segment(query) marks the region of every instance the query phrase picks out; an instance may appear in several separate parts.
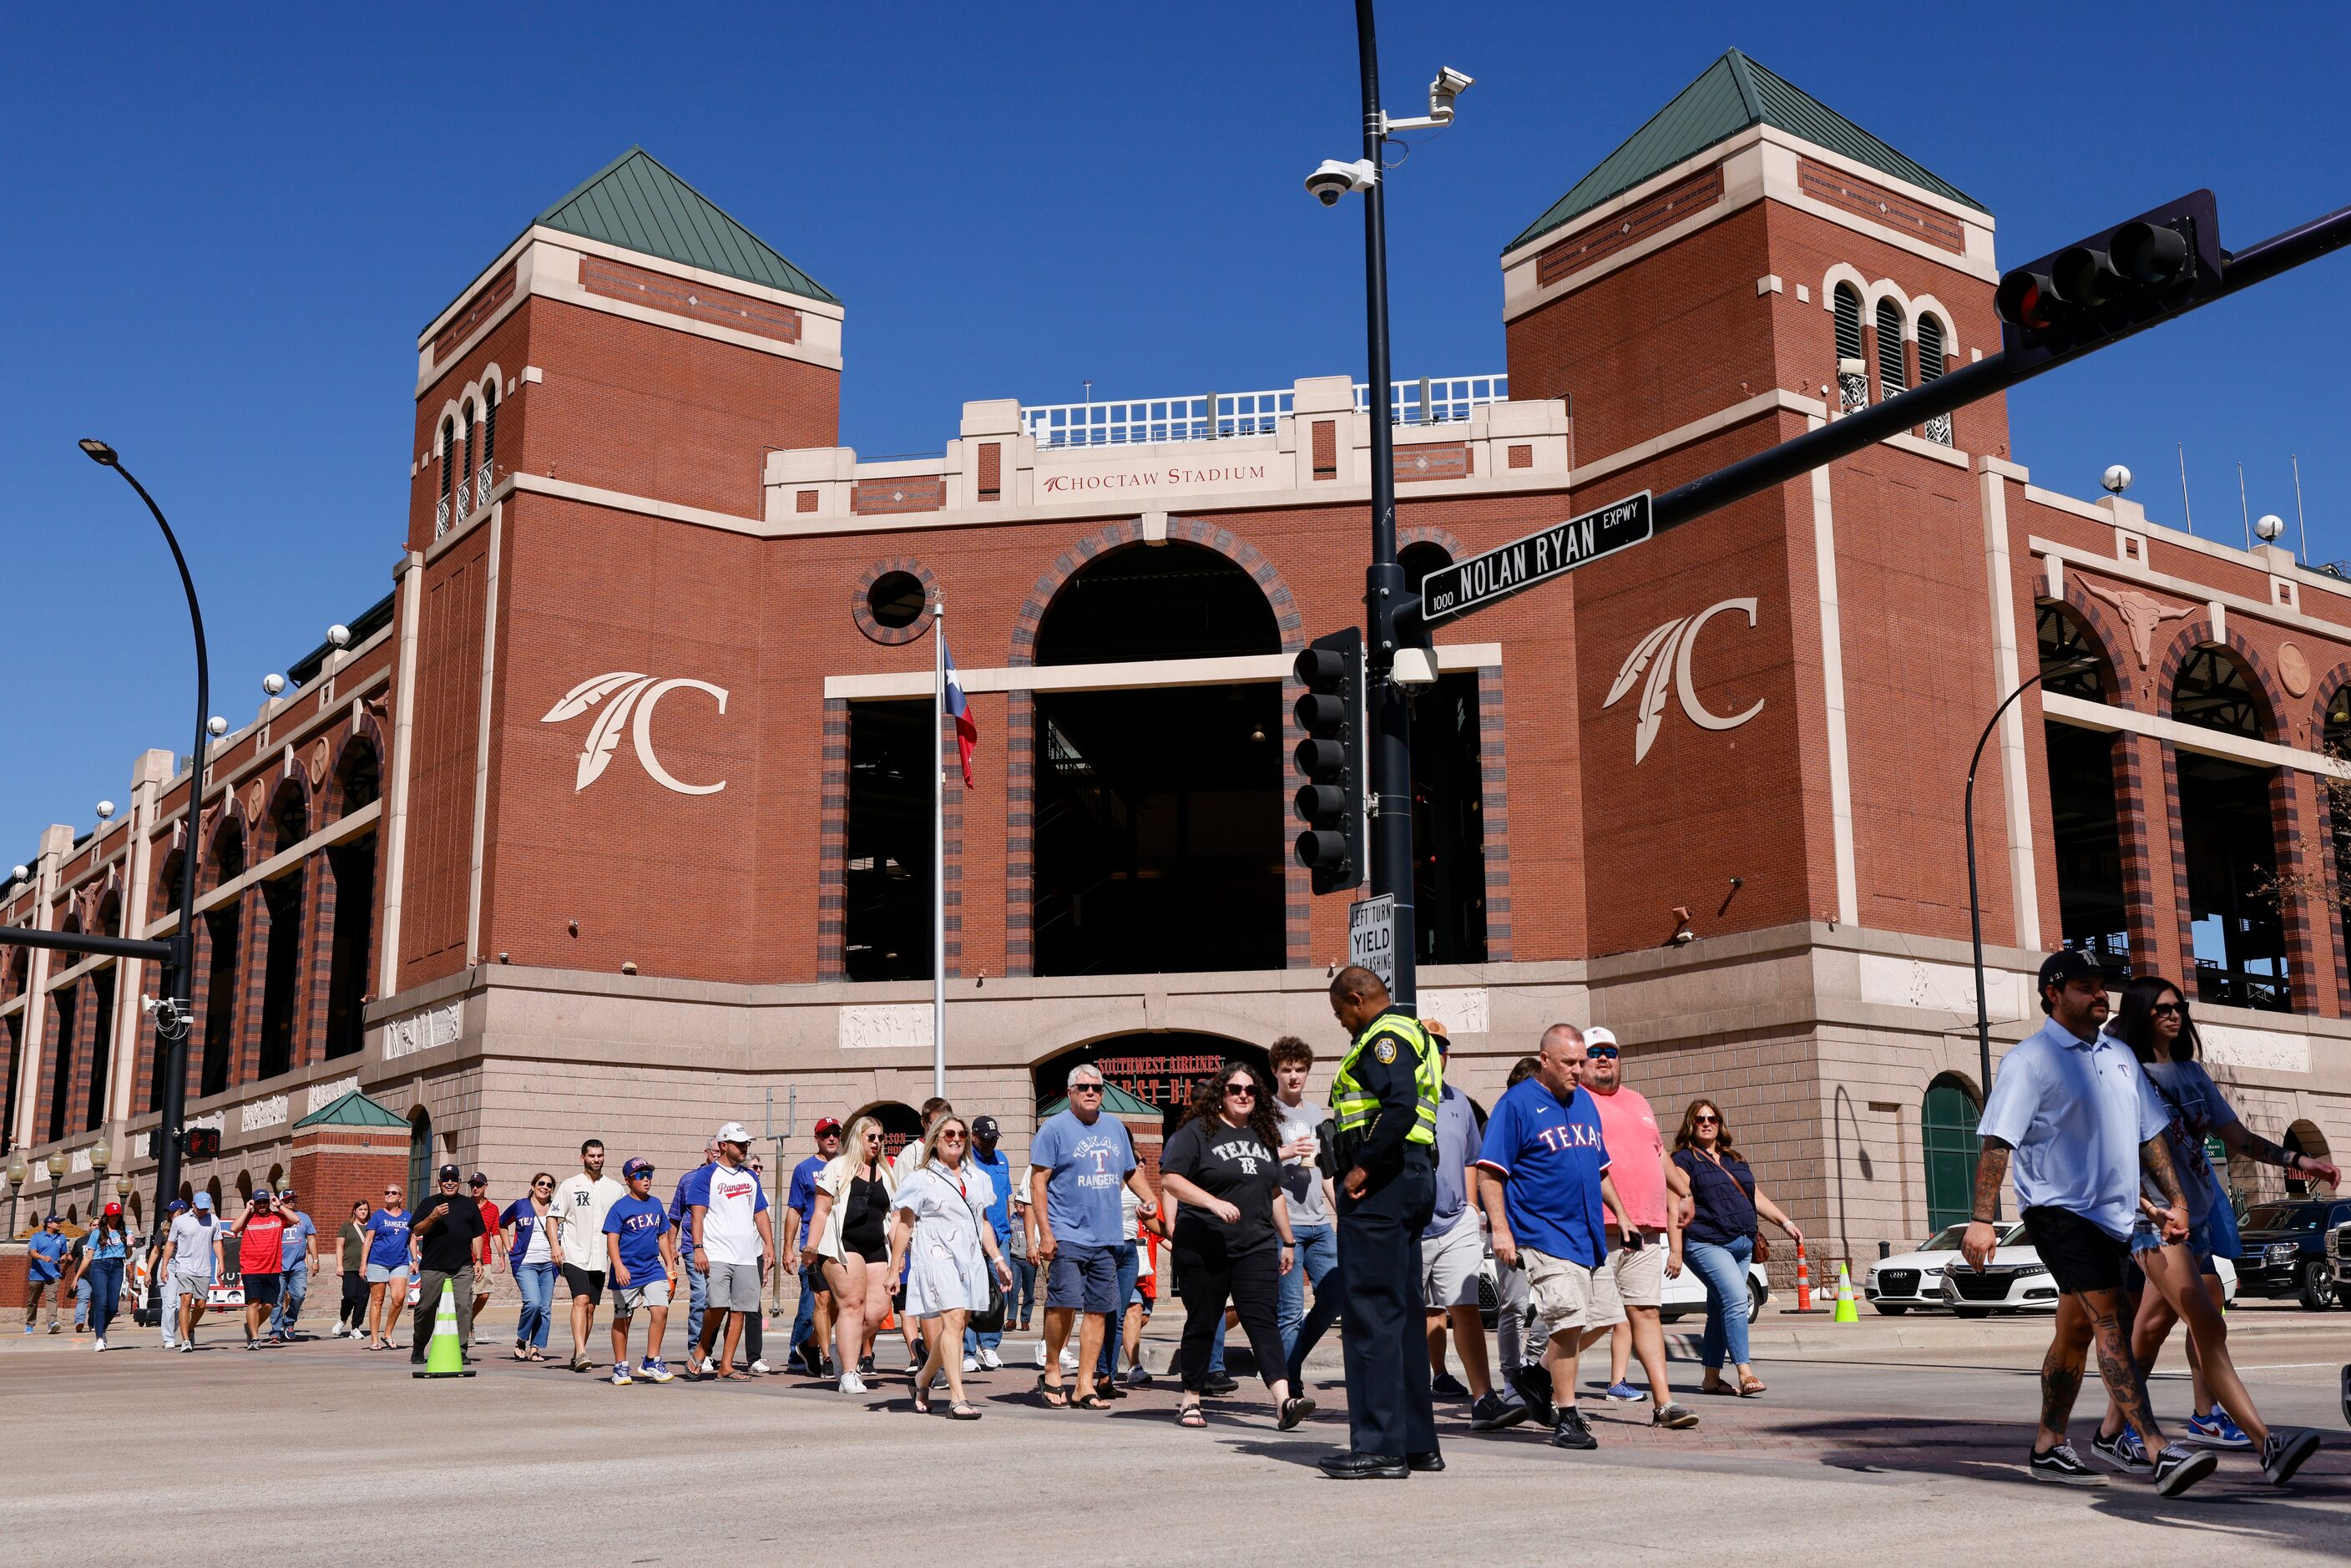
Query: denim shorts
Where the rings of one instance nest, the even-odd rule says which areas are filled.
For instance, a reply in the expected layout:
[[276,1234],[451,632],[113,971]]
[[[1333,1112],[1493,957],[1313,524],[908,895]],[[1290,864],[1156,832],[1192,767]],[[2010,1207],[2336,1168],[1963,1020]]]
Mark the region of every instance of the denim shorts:
[[[2214,1262],[2216,1240],[2212,1214],[2209,1212],[2205,1218],[2191,1226],[2186,1245],[2198,1260],[2200,1272],[2217,1276],[2218,1269]],[[2160,1234],[2155,1226],[2142,1217],[2134,1226],[2131,1245],[2135,1265],[2138,1254],[2158,1249],[2162,1244]]]
[[1064,1242],[1059,1245],[1050,1267],[1045,1300],[1048,1309],[1073,1309],[1091,1314],[1111,1315],[1119,1312],[1123,1305],[1117,1300],[1118,1268],[1117,1247],[1086,1246]]

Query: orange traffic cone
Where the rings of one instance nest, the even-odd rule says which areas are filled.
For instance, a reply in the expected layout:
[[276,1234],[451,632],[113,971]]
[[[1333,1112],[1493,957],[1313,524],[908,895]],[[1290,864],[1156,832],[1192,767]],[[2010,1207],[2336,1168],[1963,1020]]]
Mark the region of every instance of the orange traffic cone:
[[1812,1294],[1808,1266],[1803,1245],[1800,1240],[1796,1248],[1796,1281],[1797,1312],[1807,1312],[1813,1310]]

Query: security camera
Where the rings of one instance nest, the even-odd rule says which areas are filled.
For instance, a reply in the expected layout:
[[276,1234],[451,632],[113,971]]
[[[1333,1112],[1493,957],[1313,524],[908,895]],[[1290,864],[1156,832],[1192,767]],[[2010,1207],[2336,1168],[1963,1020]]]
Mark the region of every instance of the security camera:
[[285,690],[287,683],[285,677],[273,672],[263,678],[261,685],[266,695],[275,697]]
[[2102,477],[2103,486],[2111,493],[2119,495],[2126,491],[2133,481],[2131,471],[2126,466],[2118,464],[2106,468]]
[[1474,78],[1449,67],[1442,68],[1429,88],[1430,118],[1441,124],[1451,121],[1454,112],[1454,101],[1459,93],[1473,85]]
[[348,627],[339,623],[330,626],[327,632],[327,642],[338,650],[347,647],[350,640],[350,632]]
[[1333,206],[1350,192],[1368,191],[1376,183],[1377,172],[1368,159],[1348,162],[1325,159],[1305,181],[1306,189],[1324,206]]
[[213,737],[216,738],[226,734],[229,727],[225,718],[218,716],[214,716],[208,719],[206,726],[207,732]]
[[2254,530],[2257,536],[2265,542],[2273,542],[2283,534],[2284,526],[2282,517],[2269,513],[2256,521]]
[[113,800],[101,800],[96,803],[95,810],[98,819],[100,822],[110,821],[117,809]]

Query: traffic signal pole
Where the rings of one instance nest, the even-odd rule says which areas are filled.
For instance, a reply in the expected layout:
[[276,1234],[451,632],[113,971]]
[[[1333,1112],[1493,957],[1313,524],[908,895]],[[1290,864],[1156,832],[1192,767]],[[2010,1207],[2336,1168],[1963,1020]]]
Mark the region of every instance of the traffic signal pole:
[[1392,393],[1384,208],[1385,172],[1382,166],[1385,129],[1380,104],[1374,0],[1356,0],[1364,157],[1378,173],[1364,192],[1372,527],[1372,557],[1366,574],[1365,716],[1364,744],[1368,775],[1371,893],[1394,899],[1391,999],[1403,1012],[1416,1013],[1410,721],[1406,693],[1392,677],[1404,625],[1416,618],[1416,600],[1408,607],[1405,577],[1398,560],[1393,455]]

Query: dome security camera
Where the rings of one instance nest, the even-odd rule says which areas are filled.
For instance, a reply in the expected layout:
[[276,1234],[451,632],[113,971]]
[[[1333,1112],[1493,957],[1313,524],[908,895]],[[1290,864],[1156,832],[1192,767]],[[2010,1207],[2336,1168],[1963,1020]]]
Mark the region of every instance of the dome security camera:
[[2105,469],[2101,481],[2104,487],[2110,493],[2120,495],[2127,490],[2133,480],[2132,473],[2126,466],[2117,464]]
[[276,697],[286,689],[287,682],[284,676],[274,672],[264,676],[261,683],[262,688],[267,696]]
[[347,648],[350,641],[351,633],[347,626],[338,623],[329,626],[325,636],[329,643],[338,649]]
[[2273,542],[2283,535],[2284,525],[2282,517],[2274,514],[2266,514],[2256,521],[2254,530],[2258,538],[2266,542]]
[[228,723],[225,717],[214,716],[206,722],[207,733],[216,738],[225,735],[229,727]]
[[1324,207],[1333,206],[1349,193],[1370,190],[1376,181],[1377,172],[1368,160],[1347,162],[1326,158],[1306,180],[1305,187]]

